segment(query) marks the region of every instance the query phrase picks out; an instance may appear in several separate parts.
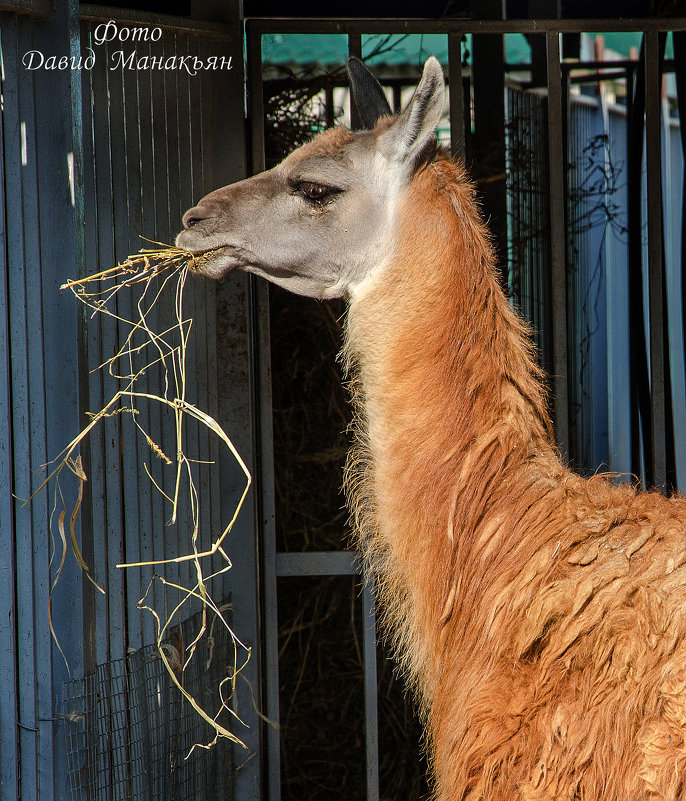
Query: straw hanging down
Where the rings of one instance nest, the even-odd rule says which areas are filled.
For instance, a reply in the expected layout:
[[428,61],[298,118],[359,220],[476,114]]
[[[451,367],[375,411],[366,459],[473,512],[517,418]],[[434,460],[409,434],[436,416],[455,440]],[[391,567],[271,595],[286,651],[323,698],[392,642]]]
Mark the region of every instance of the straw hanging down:
[[[240,721],[230,702],[235,692],[236,680],[250,657],[250,649],[244,645],[229,626],[208,591],[208,583],[232,567],[224,545],[244,502],[251,483],[250,472],[228,436],[215,419],[186,401],[186,354],[192,322],[183,315],[183,292],[187,275],[205,258],[158,242],[159,248],[145,249],[112,267],[86,277],[65,282],[61,288],[69,290],[94,313],[110,316],[129,330],[115,353],[95,369],[108,371],[120,387],[100,411],[90,414],[90,422],[50,464],[54,466],[38,491],[54,480],[56,509],[61,492],[59,485],[60,474],[65,466],[79,479],[79,496],[70,518],[70,537],[75,558],[88,577],[101,592],[80,552],[75,532],[86,477],[78,451],[80,444],[100,422],[116,414],[129,414],[154,455],[168,465],[176,466],[173,496],[166,494],[145,463],[143,469],[151,485],[172,505],[171,520],[176,523],[183,484],[187,488],[190,513],[189,552],[170,558],[119,564],[120,569],[192,562],[195,579],[193,586],[185,587],[156,574],[137,605],[154,615],[157,634],[156,641],[158,652],[173,682],[192,707],[216,732],[209,744],[196,743],[193,747],[210,747],[222,736],[244,747],[244,743],[217,719],[224,711]],[[226,626],[234,645],[234,667],[219,688],[219,710],[213,715],[203,709],[184,687],[177,674],[179,666],[171,663],[165,638],[172,621],[193,597],[202,603],[202,626],[186,650],[181,673],[193,658],[198,643],[207,631],[208,610]],[[199,460],[191,460],[183,451],[184,422],[188,417],[196,420],[217,436],[229,450],[245,476],[245,483],[232,517],[204,551],[199,550],[200,510],[191,465]],[[176,443],[174,458],[164,452],[141,423],[137,404],[141,399],[159,404],[174,413]],[[178,590],[181,599],[174,609],[163,617],[147,602],[154,581]],[[155,332],[149,323],[150,314],[164,292],[174,291],[174,323],[160,332]],[[127,319],[114,310],[113,301],[122,290],[138,291],[134,319]],[[161,369],[163,384],[159,395],[137,388],[140,378],[156,364]],[[62,510],[58,517],[62,556],[50,594],[50,600],[64,563],[67,547],[64,523],[66,512]],[[224,565],[207,576],[203,571],[203,561],[215,555],[221,557]],[[49,609],[51,631],[59,648]],[[232,691],[227,695],[223,687],[228,681]],[[127,364],[129,369],[122,372],[121,364]]]

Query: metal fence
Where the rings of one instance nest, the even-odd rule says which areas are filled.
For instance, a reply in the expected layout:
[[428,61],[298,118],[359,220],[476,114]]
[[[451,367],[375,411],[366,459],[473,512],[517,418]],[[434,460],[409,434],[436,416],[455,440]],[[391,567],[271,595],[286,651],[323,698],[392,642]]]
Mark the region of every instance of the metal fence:
[[[146,245],[139,237],[172,243],[184,210],[212,187],[244,176],[242,33],[238,19],[231,25],[58,2],[6,4],[0,14],[1,92],[0,153],[0,314],[0,487],[0,642],[0,794],[3,798],[44,799],[167,797],[200,798],[256,797],[254,777],[226,758],[224,767],[200,748],[185,762],[198,715],[174,690],[151,654],[157,635],[154,618],[138,606],[154,574],[152,566],[121,570],[118,563],[176,557],[190,551],[189,508],[182,506],[176,525],[169,525],[169,508],[142,468],[146,463],[155,482],[169,495],[174,483],[127,415],[113,414],[80,448],[87,481],[74,532],[91,574],[107,593],[96,592],[70,553],[60,574],[61,544],[58,517],[64,503],[67,527],[80,489],[74,477],[62,473],[60,491],[54,485],[23,505],[46,477],[45,467],[119,388],[114,376],[94,370],[119,350],[126,333],[119,320],[90,318],[60,286],[65,280],[99,272]],[[189,282],[184,300],[186,316],[193,318],[193,336],[187,351],[187,399],[223,422],[246,461],[254,468],[254,432],[249,409],[254,383],[250,333],[253,304],[245,275],[224,283]],[[245,478],[202,426],[187,426],[184,443],[190,455],[216,463],[194,465],[202,535],[219,530],[229,521]],[[255,509],[249,502],[233,534],[244,555],[238,582],[230,572],[215,579],[209,589],[215,599],[231,599],[240,637],[254,645],[258,639]],[[189,71],[119,66],[112,60],[116,50],[161,64],[181,56],[236,58],[232,69]],[[203,682],[212,680],[214,696],[227,673],[226,646],[215,631],[216,661],[201,660],[182,677],[204,697]],[[176,453],[174,418],[152,402],[141,404],[139,419],[162,450]],[[247,667],[237,688],[241,709],[261,703],[258,656]],[[156,583],[146,599],[161,615],[173,611],[184,593]],[[139,40],[98,41],[94,31],[111,21],[117,30],[148,32]],[[173,584],[193,585],[190,562],[165,565],[165,578]],[[160,301],[150,322],[161,330],[173,319],[173,298]],[[121,318],[135,316],[135,298],[120,293],[115,310]],[[161,378],[159,367],[150,369],[140,385],[158,395]],[[30,68],[39,58],[66,59],[67,68]],[[199,607],[188,604],[173,624],[181,632]],[[253,726],[243,737],[255,752],[260,733]],[[228,113],[234,147],[224,147]]]

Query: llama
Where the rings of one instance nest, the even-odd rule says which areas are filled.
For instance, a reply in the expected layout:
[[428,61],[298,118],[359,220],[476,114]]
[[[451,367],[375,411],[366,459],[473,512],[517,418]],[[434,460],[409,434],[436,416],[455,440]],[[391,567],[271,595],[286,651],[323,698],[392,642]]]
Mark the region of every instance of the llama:
[[637,491],[599,475],[586,480],[562,463],[552,438],[544,382],[527,331],[500,288],[493,252],[464,170],[435,144],[434,131],[442,110],[445,83],[439,63],[430,57],[414,95],[399,117],[393,117],[380,87],[359,61],[349,65],[354,97],[366,130],[355,132],[339,128],[323,132],[269,171],[210,193],[186,214],[177,246],[208,256],[200,271],[216,278],[235,268],[253,272],[295,292],[322,299],[343,296],[348,300],[344,353],[355,406],[355,443],[346,467],[345,484],[359,547],[377,584],[382,617],[395,654],[415,694],[426,729],[435,799],[631,801],[641,799],[686,800],[686,500]]

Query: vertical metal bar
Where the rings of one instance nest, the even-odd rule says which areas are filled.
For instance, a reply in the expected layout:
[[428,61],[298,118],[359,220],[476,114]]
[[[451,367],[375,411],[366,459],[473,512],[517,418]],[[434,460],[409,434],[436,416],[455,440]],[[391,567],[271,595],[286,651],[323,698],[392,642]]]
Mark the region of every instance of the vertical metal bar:
[[[269,290],[266,282],[261,282],[250,276],[250,310],[252,379],[254,398],[253,408],[257,413],[255,443],[257,518],[257,529],[261,537],[262,592],[263,601],[262,618],[264,646],[264,660],[265,706],[266,716],[273,725],[266,725],[263,731],[266,771],[266,798],[270,801],[279,801],[281,797],[280,738],[278,728],[279,714],[278,610],[276,563],[276,540],[274,506],[271,400],[271,388],[269,380]],[[247,41],[248,85],[250,89],[250,109],[252,152],[252,170],[254,174],[265,168],[264,109],[262,70],[261,35],[247,24]]]
[[552,313],[553,381],[555,404],[555,429],[558,446],[564,456],[569,454],[568,384],[567,315],[565,213],[565,167],[563,119],[559,32],[546,33],[548,104],[549,197],[550,218]]
[[[362,50],[361,33],[357,32],[348,32],[348,53],[349,57],[362,58]],[[352,100],[352,94],[349,98],[350,106],[350,114],[351,128],[354,130],[361,128],[361,121],[355,105]]]
[[[472,137],[473,165],[479,189],[483,215],[488,221],[498,263],[501,268],[507,261],[507,229],[505,163],[505,73],[504,36],[497,34],[480,34],[472,36],[472,72],[474,92],[473,109],[474,136]],[[489,1],[491,14],[496,6]]]
[[[122,236],[128,239],[126,253],[131,253],[140,248],[138,234],[143,232],[139,229],[142,214],[140,194],[142,162],[140,140],[141,127],[139,111],[138,76],[136,72],[123,70],[121,87],[123,106],[121,115],[122,143],[120,169],[124,176],[124,193],[114,195],[115,206],[120,206],[123,227]],[[123,506],[122,523],[123,555],[126,561],[136,562],[141,560],[138,533],[141,529],[141,508],[147,499],[143,490],[149,490],[148,481],[139,481],[138,449],[141,444],[132,420],[121,418],[121,477]],[[137,603],[144,591],[136,580],[141,574],[137,572],[119,570],[124,591],[123,602],[124,618],[122,626],[123,643],[127,648],[142,648],[142,613],[137,608]],[[131,292],[118,294],[117,307],[119,314],[129,320],[136,319],[135,302]],[[123,343],[130,326],[121,323],[119,344]]]
[[[152,72],[139,71],[137,78],[136,89],[139,114],[140,170],[140,188],[141,206],[139,222],[140,232],[159,241],[168,241],[165,236],[157,235],[156,218],[157,188],[155,182],[155,144],[153,128],[157,110],[153,103]],[[139,498],[138,508],[139,518],[136,546],[142,561],[153,560],[153,530],[162,524],[160,519],[153,514],[155,497],[160,495],[149,480],[140,480],[138,488]],[[137,405],[140,411],[139,422],[156,443],[157,432],[152,432],[153,408],[159,404],[141,399]],[[152,644],[155,637],[153,616],[136,610],[128,613],[141,616],[140,640],[142,645]],[[137,584],[141,597],[150,579],[152,568],[141,568],[127,577],[127,584]],[[142,390],[155,394],[159,385],[154,378],[159,366],[147,370],[139,379]],[[149,447],[143,437],[139,436],[136,440],[138,451],[138,465],[149,462]],[[150,324],[153,330],[159,330],[157,323],[157,310],[153,308],[150,314]],[[160,470],[161,465],[149,464],[149,470]],[[150,44],[144,45],[146,55],[151,55]]]
[[645,89],[645,35],[642,41],[640,58],[635,71],[631,71],[631,89],[627,111],[627,184],[628,188],[627,209],[628,226],[629,336],[631,405],[631,472],[644,478],[645,483],[653,484],[651,453],[652,449],[652,432],[649,424],[650,404],[648,361],[645,327],[643,278],[643,218],[642,171],[644,143]]
[[[124,461],[122,428],[124,423],[119,415],[104,420],[106,472],[105,476],[107,504],[106,508],[107,520],[105,553],[107,577],[107,661],[125,657],[126,613],[125,581],[123,571],[115,566],[122,563],[125,555],[124,534],[126,530],[124,499],[123,465]],[[125,258],[129,250],[127,197],[128,191],[126,169],[121,160],[126,148],[125,131],[125,117],[124,70],[111,70],[108,75],[109,103],[109,133],[112,158],[112,218],[109,222],[114,232],[114,257],[111,263],[116,263],[117,258]],[[107,358],[117,351],[125,335],[124,323],[117,322],[116,327],[110,327],[106,347]],[[125,315],[126,299],[117,299],[116,310]]]
[[378,708],[376,644],[376,626],[374,593],[371,584],[366,583],[363,592],[363,613],[362,617],[363,629],[364,688],[365,706],[366,757],[367,801],[379,801],[379,764],[378,741]]
[[[40,315],[36,316],[36,306],[42,295],[40,284],[35,283],[36,273],[40,279],[42,268],[37,220],[39,216],[37,181],[36,123],[34,112],[35,79],[24,74],[10,77],[16,106],[10,113],[14,136],[21,152],[12,152],[14,165],[22,165],[15,174],[8,189],[16,206],[15,214],[8,215],[8,224],[14,216],[17,223],[11,229],[9,246],[11,257],[9,283],[10,335],[13,351],[10,380],[15,411],[12,418],[14,451],[14,485],[20,496],[27,497],[37,488],[36,476],[44,459],[40,429],[44,422],[42,355],[35,340],[42,337]],[[16,585],[17,617],[18,715],[20,760],[18,765],[22,797],[30,799],[37,798],[40,747],[38,687],[40,657],[36,617],[40,610],[40,585],[45,579],[45,566],[37,549],[47,536],[43,521],[47,520],[45,498],[38,496],[29,510],[15,506],[15,529],[25,533],[16,539],[17,569],[20,580]],[[32,40],[32,25],[21,20],[17,26],[19,52]],[[4,96],[5,114],[8,103]]]
[[334,91],[333,86],[330,84],[325,87],[325,124],[327,128],[333,127],[335,122],[335,112]]
[[[167,106],[167,89],[165,81],[158,76],[152,77],[150,90],[151,98],[153,169],[152,183],[154,203],[155,236],[160,241],[169,241],[170,227],[170,194],[174,189],[170,182],[165,147],[168,123]],[[166,555],[166,532],[160,524],[167,514],[163,496],[157,491],[151,493],[152,520],[157,522],[152,528],[148,547],[153,559],[163,559]],[[164,437],[169,432],[165,420],[165,412],[160,404],[152,402],[149,408],[151,438],[164,449]],[[164,488],[169,479],[168,473],[160,459],[150,461],[150,469],[159,486]],[[146,374],[152,386],[157,387],[163,386],[162,365],[157,364]],[[161,58],[164,51],[164,36],[156,42],[150,42],[150,56]],[[159,609],[164,591],[159,582],[154,582],[152,589],[152,601]],[[156,304],[151,312],[151,325],[158,324],[162,317],[162,308]],[[141,568],[141,583],[152,580],[153,568]],[[148,638],[146,642],[154,642]]]
[[[363,593],[363,648],[364,672],[365,722],[367,801],[378,801],[379,797],[378,731],[377,677],[376,662],[376,632],[374,602],[371,586],[365,585]],[[348,46],[349,56],[362,57],[361,33],[351,31],[348,35]],[[354,104],[350,99],[351,128],[356,129],[362,124]]]
[[392,88],[392,109],[393,113],[398,114],[402,109],[402,87],[399,83],[395,83]]
[[[83,180],[83,213],[89,224],[84,226],[83,263],[79,265],[79,277],[84,277],[91,272],[96,272],[99,261],[99,211],[96,195],[98,168],[95,158],[95,126],[101,104],[86,102],[83,106],[83,166],[81,171]],[[88,477],[81,514],[82,552],[85,561],[92,569],[96,580],[101,580],[102,574],[98,573],[93,532],[99,529],[102,520],[103,492],[101,461],[102,454],[98,444],[102,432],[94,432],[82,445],[83,466]],[[90,323],[85,307],[79,313],[80,360],[84,367],[80,381],[80,406],[81,424],[85,427],[86,411],[102,408],[99,386],[99,377],[89,371],[101,364],[100,325]],[[85,673],[92,671],[96,663],[96,623],[97,617],[96,594],[91,583],[85,580],[82,584],[83,628],[83,655]],[[83,76],[82,90],[86,98],[96,97],[99,71],[96,66]],[[91,45],[92,25],[86,24],[83,32],[84,48]],[[103,605],[100,593],[97,593],[99,606]]]
[[448,33],[449,106],[450,111],[451,151],[454,157],[464,160],[465,156],[465,134],[464,99],[462,82],[461,41],[461,34],[455,33]]
[[350,57],[354,57],[362,59],[362,34],[358,31],[350,31],[348,34],[348,53]]
[[656,488],[665,488],[667,478],[666,440],[664,309],[664,283],[662,225],[661,92],[661,79],[659,67],[659,44],[657,31],[647,31],[645,35],[645,65],[647,206],[649,302],[651,414],[653,479]]
[[[10,283],[13,272],[11,243],[19,244],[21,237],[19,215],[14,213],[0,223],[0,311],[3,315],[0,333],[0,356],[2,363],[0,375],[0,486],[5,488],[0,514],[0,547],[4,556],[0,564],[0,652],[0,785],[7,796],[19,798],[19,767],[20,757],[18,733],[17,616],[16,578],[17,573],[16,544],[18,540],[14,523],[13,444],[14,424],[11,411],[13,401],[11,382],[12,315],[11,310],[12,292]],[[18,182],[21,160],[19,156],[19,118],[16,87],[17,76],[15,71],[21,56],[16,34],[16,20],[12,19],[0,29],[0,46],[5,64],[3,91],[3,114],[0,120],[0,199],[5,209],[5,186],[15,204],[19,201]]]
[[[32,327],[31,336],[36,342],[36,352],[29,363],[43,362],[41,394],[47,394],[43,420],[34,421],[41,430],[34,435],[44,456],[51,458],[78,429],[78,378],[80,370],[77,341],[77,315],[71,298],[60,296],[59,287],[82,252],[84,223],[79,169],[82,158],[82,122],[79,71],[37,76],[33,101],[37,123],[35,160],[37,165],[39,206],[36,226],[40,231],[40,288],[34,300],[41,322]],[[43,576],[37,580],[33,623],[37,657],[36,685],[39,739],[38,787],[41,799],[59,798],[66,781],[63,722],[55,718],[58,689],[67,678],[69,669],[58,654],[49,632],[48,600],[51,580],[56,577],[56,563],[50,565],[44,551],[42,535],[50,530],[47,514],[34,529],[33,568]],[[79,590],[83,575],[75,564],[67,564],[52,595],[53,620],[59,620],[58,637],[74,672],[82,671],[82,614]],[[68,0],[58,0],[54,7],[54,17],[48,25],[34,26],[33,45],[42,51],[55,45],[78,58],[78,5]],[[47,198],[53,200],[55,191],[55,168],[67,177],[65,183],[69,188],[66,203],[42,202]],[[64,384],[59,404],[49,403],[51,389]],[[76,482],[65,480],[62,487],[69,497],[75,498]],[[61,109],[62,120],[55,126],[54,108]]]
[[[686,166],[686,125],[684,121],[686,117],[686,30],[672,33],[673,40],[677,103],[679,109],[680,121],[679,129],[681,144],[682,163]],[[686,199],[686,168],[682,171],[681,184],[681,229],[680,234],[681,242],[680,257],[681,301],[680,308],[681,320],[682,357],[685,361],[683,366],[686,370]],[[682,491],[686,491],[686,467],[677,455],[676,474],[678,488]],[[678,421],[680,413],[675,405],[675,423],[673,435],[675,442],[680,439],[680,427]],[[684,410],[682,406],[681,415]]]
[[264,117],[264,106],[262,72],[261,34],[255,32],[248,22],[247,27],[247,59],[249,98],[249,106],[248,117],[250,125],[251,145],[251,170],[253,174],[263,171],[265,166]]
[[[192,125],[192,136],[198,151],[193,164],[193,194],[195,202],[214,187],[208,183],[208,176],[212,173],[213,149],[210,138],[206,133],[212,119],[211,112],[215,91],[214,74],[206,74],[194,86],[194,96],[191,100],[194,117]],[[204,304],[207,322],[207,349],[204,357],[207,370],[207,408],[211,416],[219,421],[219,396],[218,371],[223,355],[219,348],[217,330],[219,295],[215,282],[206,282]],[[209,492],[210,505],[205,514],[212,531],[223,531],[221,504],[216,500],[222,498],[220,470],[211,469],[207,480]],[[217,437],[211,436],[208,441],[209,459],[219,465],[220,444]],[[230,594],[228,587],[229,577],[223,574],[220,581],[222,602],[227,602]],[[209,39],[199,42],[200,57],[206,58],[210,49]],[[245,140],[242,135],[240,139],[244,151]]]

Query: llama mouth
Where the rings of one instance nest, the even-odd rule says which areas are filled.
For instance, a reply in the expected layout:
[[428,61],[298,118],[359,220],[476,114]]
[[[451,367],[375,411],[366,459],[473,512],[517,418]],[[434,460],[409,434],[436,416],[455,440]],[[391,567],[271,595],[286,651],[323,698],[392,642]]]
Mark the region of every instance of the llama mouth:
[[190,272],[197,275],[205,275],[212,278],[218,278],[237,269],[244,268],[247,263],[240,250],[229,245],[225,245],[203,250],[188,250],[191,255],[189,266]]
[[227,246],[221,246],[203,250],[188,250],[190,257],[190,261],[189,268],[191,272],[201,272],[204,265],[220,256],[227,248]]

